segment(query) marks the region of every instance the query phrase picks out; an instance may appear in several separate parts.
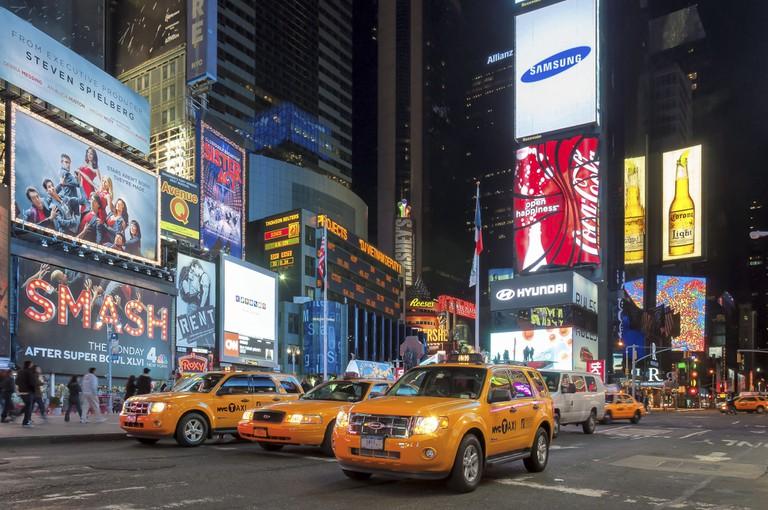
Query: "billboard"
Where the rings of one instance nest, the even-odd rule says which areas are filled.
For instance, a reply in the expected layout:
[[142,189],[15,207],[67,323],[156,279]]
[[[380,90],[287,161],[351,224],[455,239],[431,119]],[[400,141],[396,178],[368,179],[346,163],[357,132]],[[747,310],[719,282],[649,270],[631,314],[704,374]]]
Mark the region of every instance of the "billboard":
[[126,377],[140,374],[143,368],[150,368],[154,379],[164,379],[169,376],[171,352],[171,296],[140,288],[126,283],[99,278],[92,275],[39,262],[20,258],[18,266],[18,314],[16,335],[16,361],[29,360],[38,365],[47,373],[83,374],[91,367],[96,367],[98,375],[105,376],[110,354],[107,327],[119,335],[119,355],[113,366],[113,376]]
[[216,304],[216,267],[214,263],[179,253],[177,260],[175,280],[178,293],[176,300],[176,348],[206,348],[211,350],[215,348],[216,322],[215,308]]
[[413,219],[409,217],[397,217],[395,221],[394,258],[402,265],[404,276],[404,284],[407,286],[412,286],[414,282],[414,232]]
[[[324,366],[323,359],[323,301],[310,301],[303,304],[304,345],[303,350],[303,356],[304,372],[310,374],[322,374]],[[328,328],[328,339],[327,366],[329,374],[340,374],[344,372],[347,356],[344,341],[343,307],[341,303],[329,300],[327,306]]]
[[187,81],[189,85],[205,80],[216,81],[217,77],[217,18],[218,6],[216,0],[189,0],[186,24],[187,40],[186,71]]
[[514,209],[514,241],[516,269],[520,272],[533,272],[546,267],[570,267],[587,264],[600,264],[599,227],[599,185],[598,138],[576,136],[566,139],[549,141],[519,149],[516,154],[516,164],[513,205]]
[[10,344],[9,301],[11,295],[9,283],[10,273],[10,244],[11,240],[10,231],[9,204],[10,206],[10,193],[7,187],[0,185],[0,358],[9,358],[11,350]]
[[221,295],[222,334],[220,336],[220,361],[224,362],[248,364],[269,367],[277,367],[277,274],[228,256],[222,256],[220,289]]
[[239,146],[225,137],[202,121],[200,127],[200,142],[201,194],[202,200],[200,217],[201,225],[201,246],[215,253],[222,252],[238,258],[243,258],[245,221],[244,212],[245,190],[245,177],[243,171],[245,164],[245,151]]
[[573,327],[558,328],[491,333],[490,356],[494,363],[504,363],[512,361],[534,363],[536,368],[544,368],[568,370],[573,369]]
[[197,246],[199,242],[200,232],[199,188],[197,184],[172,174],[160,171],[161,211],[161,234]]
[[503,310],[536,308],[534,307],[574,304],[595,313],[598,313],[598,292],[597,285],[593,282],[573,271],[536,274],[520,278],[490,282],[491,311]]
[[520,139],[573,127],[594,123],[598,121],[598,89],[597,0],[565,0],[549,6],[516,16],[515,23],[515,138]]
[[5,80],[137,149],[144,154],[149,153],[150,117],[150,108],[147,100],[96,66],[4,8],[0,8],[0,52],[3,56],[0,66],[0,78]]
[[646,230],[645,201],[645,186],[646,164],[645,157],[625,158],[624,163],[624,260],[626,265],[643,264],[645,246]]
[[695,146],[663,153],[662,165],[663,192],[662,213],[662,261],[668,261],[702,257],[702,229],[703,221],[702,198],[702,145]]
[[680,314],[680,336],[671,338],[671,346],[674,351],[704,352],[706,340],[705,324],[706,288],[706,278],[696,277],[663,276],[658,275],[656,282],[656,304],[669,306],[676,313]]
[[11,176],[11,196],[14,206],[13,221],[36,231],[86,245],[112,253],[155,264],[160,264],[158,207],[159,199],[159,187],[158,176],[111,152],[95,146],[88,141],[57,126],[46,119],[14,105],[12,113]]
[[115,75],[119,75],[181,45],[186,39],[186,0],[165,0],[161,2],[146,2],[142,0],[122,0],[115,5],[115,11],[111,18],[117,25],[112,32],[117,34],[117,42],[115,46],[114,67]]

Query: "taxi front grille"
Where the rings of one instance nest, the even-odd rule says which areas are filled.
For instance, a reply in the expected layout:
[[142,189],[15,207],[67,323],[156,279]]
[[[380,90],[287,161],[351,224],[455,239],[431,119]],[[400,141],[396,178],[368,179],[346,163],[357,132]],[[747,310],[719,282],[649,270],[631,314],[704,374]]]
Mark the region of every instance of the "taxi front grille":
[[362,414],[353,413],[350,419],[349,429],[352,433],[364,435],[381,436],[396,438],[406,438],[409,436],[410,422],[410,418],[403,416],[378,415]]
[[253,420],[258,422],[281,423],[285,417],[285,413],[281,411],[256,411],[253,415]]
[[144,415],[149,414],[150,403],[140,401],[136,402],[132,401],[127,401],[125,408],[125,412],[129,414],[139,414]]
[[396,451],[374,450],[359,448],[352,448],[350,452],[354,455],[369,457],[383,458],[396,459],[400,459],[400,452]]

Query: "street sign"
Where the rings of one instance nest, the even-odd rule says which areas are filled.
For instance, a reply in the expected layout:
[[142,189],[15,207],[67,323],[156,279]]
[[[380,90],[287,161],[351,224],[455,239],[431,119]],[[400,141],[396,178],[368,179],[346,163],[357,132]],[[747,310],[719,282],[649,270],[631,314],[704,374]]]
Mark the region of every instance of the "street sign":
[[111,332],[109,336],[110,346],[111,353],[114,361],[117,361],[117,356],[119,353],[119,338],[117,332]]

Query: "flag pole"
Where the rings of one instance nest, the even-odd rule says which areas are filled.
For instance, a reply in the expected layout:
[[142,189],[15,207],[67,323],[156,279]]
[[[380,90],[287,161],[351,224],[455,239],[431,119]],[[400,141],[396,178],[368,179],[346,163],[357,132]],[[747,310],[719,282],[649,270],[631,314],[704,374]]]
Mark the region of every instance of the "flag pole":
[[[479,316],[480,308],[480,257],[478,253],[476,253],[477,274],[475,288],[475,307],[476,312],[475,323],[475,352],[480,352],[480,320]],[[476,193],[478,208],[479,206],[480,181],[477,181]]]
[[328,254],[327,237],[327,226],[324,221],[323,236],[324,265],[323,278],[323,380],[324,382],[328,381],[328,298],[327,293],[328,283],[327,278],[328,274],[327,267]]

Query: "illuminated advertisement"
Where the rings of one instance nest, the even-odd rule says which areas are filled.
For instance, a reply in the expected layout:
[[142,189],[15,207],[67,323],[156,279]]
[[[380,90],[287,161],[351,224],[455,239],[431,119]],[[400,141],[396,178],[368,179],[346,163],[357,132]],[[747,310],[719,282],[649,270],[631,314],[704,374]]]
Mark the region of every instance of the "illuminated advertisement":
[[414,236],[413,219],[409,217],[397,217],[395,221],[394,258],[402,265],[404,272],[404,281],[406,286],[413,286],[414,278]]
[[625,193],[624,204],[624,260],[626,265],[643,263],[644,255],[646,232],[645,199],[645,182],[646,166],[645,157],[625,158],[624,165],[624,189]]
[[220,283],[221,300],[223,320],[220,321],[222,325],[220,355],[221,362],[249,364],[267,367],[277,366],[276,353],[278,348],[277,335],[277,274],[229,256],[223,255],[221,259],[222,279]]
[[598,51],[597,42],[597,0],[566,0],[515,17],[515,138],[522,139],[532,136],[597,122],[598,87],[597,80]]
[[186,0],[165,0],[161,2],[146,2],[142,0],[122,0],[115,3],[115,10],[111,17],[119,24],[115,29],[117,40],[114,62],[116,76],[123,73],[177,47],[186,41]]
[[598,313],[598,294],[597,285],[593,282],[573,271],[542,273],[519,278],[490,282],[491,311],[521,309],[568,304],[573,304],[595,313]]
[[166,236],[190,243],[195,246],[198,244],[200,235],[200,222],[199,189],[197,184],[172,174],[160,172],[161,190],[161,233]]
[[87,141],[26,110],[14,105],[12,115],[11,174],[12,201],[15,207],[14,221],[39,232],[116,254],[159,265],[159,180],[157,175]]
[[189,7],[186,18],[187,45],[186,66],[187,83],[191,85],[204,80],[217,81],[217,22],[218,4],[216,0],[194,0],[188,2]]
[[675,313],[680,314],[680,336],[672,338],[671,343],[672,350],[695,352],[704,352],[706,339],[705,325],[706,278],[669,276],[657,276],[656,285],[657,289],[656,298],[656,305],[668,305]]
[[216,268],[215,263],[178,253],[175,280],[178,294],[176,300],[176,348],[204,348],[211,349],[215,348],[216,322]]
[[150,118],[150,108],[147,100],[96,66],[4,8],[0,8],[0,51],[3,56],[0,66],[0,78],[71,114],[94,127],[135,148],[145,154],[149,152]]
[[626,282],[624,285],[624,289],[629,297],[630,297],[636,306],[641,309],[644,307],[644,280],[641,278]]
[[[324,301],[311,301],[304,304],[302,312],[303,316],[304,334],[303,358],[304,372],[310,374],[322,374],[324,369],[323,356],[323,346],[324,342],[323,333]],[[344,310],[342,304],[334,301],[328,301],[327,306],[328,328],[327,368],[329,374],[338,374],[343,371],[344,363],[347,358],[344,342]]]
[[91,367],[96,367],[98,376],[106,375],[110,353],[107,328],[118,334],[119,352],[117,360],[113,362],[113,375],[120,378],[140,374],[143,368],[150,368],[152,377],[159,380],[166,379],[170,373],[171,333],[171,296],[140,288],[126,283],[104,279],[84,273],[25,259],[19,259],[18,320],[16,335],[16,360],[32,360],[46,373],[83,374]]
[[514,242],[517,270],[521,272],[533,272],[545,267],[571,267],[579,265],[600,263],[599,228],[599,182],[598,139],[578,136],[566,139],[550,141],[518,149],[514,186]]
[[470,302],[446,295],[439,295],[437,301],[437,311],[442,312],[446,312],[470,319],[476,319],[476,308],[475,303]]
[[245,152],[240,146],[229,140],[202,121],[200,125],[201,191],[202,200],[201,209],[201,246],[215,253],[221,252],[239,258],[243,258],[245,220],[244,215],[245,184],[243,170],[245,163]]
[[10,196],[9,189],[4,186],[0,186],[0,358],[10,358],[10,351],[9,309],[10,289],[9,283],[10,243],[10,223],[9,212]]
[[300,254],[301,232],[301,214],[298,209],[285,214],[268,218],[263,221],[263,240],[264,250],[270,269],[281,273],[285,270],[297,267],[297,258]]
[[702,198],[702,145],[695,146],[663,153],[663,168],[662,237],[663,261],[702,257],[702,229],[703,221]]
[[491,344],[490,355],[493,363],[521,362],[534,363],[535,368],[547,368],[569,370],[573,369],[573,327],[491,333]]

